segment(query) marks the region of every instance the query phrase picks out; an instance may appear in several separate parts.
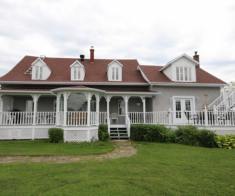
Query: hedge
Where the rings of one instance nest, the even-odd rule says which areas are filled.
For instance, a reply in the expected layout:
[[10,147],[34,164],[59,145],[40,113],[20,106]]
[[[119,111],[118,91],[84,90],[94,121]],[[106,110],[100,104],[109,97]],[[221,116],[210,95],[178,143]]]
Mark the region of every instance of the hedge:
[[216,141],[216,134],[209,130],[203,129],[201,129],[201,130],[194,126],[179,126],[175,132],[176,138],[176,143],[191,145],[197,146],[210,147],[215,147],[217,146]]
[[137,124],[135,125],[131,125],[131,129],[130,138],[135,141],[140,141],[161,142],[167,142],[183,144],[197,146],[211,147],[215,147],[217,146],[216,139],[216,134],[211,131],[204,129],[200,130],[198,129],[194,126],[180,126],[174,131],[162,125],[151,125],[141,124]]
[[160,142],[174,142],[175,139],[173,131],[169,129],[162,125],[149,125],[141,124],[131,125],[130,139],[137,141],[141,141]]

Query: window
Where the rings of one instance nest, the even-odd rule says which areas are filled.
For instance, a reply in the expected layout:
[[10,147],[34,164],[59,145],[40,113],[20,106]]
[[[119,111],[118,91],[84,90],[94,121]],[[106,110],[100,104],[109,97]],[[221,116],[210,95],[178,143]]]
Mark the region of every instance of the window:
[[42,80],[43,74],[43,67],[41,66],[35,66],[35,79],[38,80]]
[[108,64],[107,69],[107,75],[108,81],[122,81],[122,70],[123,66],[119,61],[115,60],[114,60]]
[[115,81],[118,80],[116,81],[120,80],[119,75],[119,68],[117,67],[112,67],[112,75],[111,80]]
[[177,81],[188,82],[192,81],[192,74],[191,67],[176,67],[176,79]]
[[83,80],[85,75],[84,69],[83,66],[79,65],[75,65],[71,67],[71,80]]
[[81,78],[82,74],[81,72],[83,71],[81,67],[74,67],[73,70],[74,77],[72,78],[75,80],[82,80],[82,76]]

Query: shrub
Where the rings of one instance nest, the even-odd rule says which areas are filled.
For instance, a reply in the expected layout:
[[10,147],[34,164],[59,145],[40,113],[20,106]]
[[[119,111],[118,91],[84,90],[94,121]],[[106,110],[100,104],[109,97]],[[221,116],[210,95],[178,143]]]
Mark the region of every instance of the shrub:
[[199,145],[198,136],[198,131],[196,127],[192,126],[179,126],[177,130],[175,131],[176,139],[176,143],[191,145]]
[[217,146],[216,141],[216,134],[209,130],[204,129],[200,130],[198,129],[194,126],[179,126],[175,133],[176,135],[176,143],[191,145],[197,146],[210,147],[215,147]]
[[145,140],[145,136],[147,133],[147,127],[151,125],[137,124],[135,125],[131,125],[130,135],[130,139],[134,140],[135,141],[143,141]]
[[100,141],[105,141],[109,140],[109,136],[108,129],[107,125],[102,124],[100,125],[99,126],[98,133],[98,137]]
[[197,135],[198,141],[200,146],[207,147],[215,147],[217,146],[216,141],[216,134],[211,131],[204,129],[200,130],[198,130],[198,137]]
[[235,135],[217,135],[216,137],[216,141],[217,145],[219,148],[223,148],[230,149],[235,148]]
[[142,141],[159,142],[173,142],[174,140],[174,132],[162,125],[148,125],[140,124],[138,125],[132,125],[131,128],[131,139],[137,141]]
[[64,130],[60,128],[50,128],[48,131],[49,137],[49,141],[52,143],[60,143],[58,142],[63,141],[63,134]]

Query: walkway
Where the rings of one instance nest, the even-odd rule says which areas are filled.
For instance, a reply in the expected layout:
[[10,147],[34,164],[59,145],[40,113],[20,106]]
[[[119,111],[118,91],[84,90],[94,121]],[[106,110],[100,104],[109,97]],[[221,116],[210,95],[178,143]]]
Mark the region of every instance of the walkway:
[[137,151],[136,150],[133,146],[130,141],[113,141],[115,145],[115,149],[109,153],[97,155],[71,156],[20,156],[0,156],[0,164],[9,163],[26,163],[30,162],[35,163],[69,163],[83,161],[92,160],[96,160],[100,161],[108,159],[115,159],[125,157],[129,157],[135,155]]

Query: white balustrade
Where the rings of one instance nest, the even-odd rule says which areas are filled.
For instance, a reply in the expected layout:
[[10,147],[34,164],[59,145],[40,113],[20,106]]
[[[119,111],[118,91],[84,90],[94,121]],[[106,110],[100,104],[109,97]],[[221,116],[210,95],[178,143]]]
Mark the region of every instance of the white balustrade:
[[39,125],[55,125],[56,121],[56,112],[37,112],[36,115],[36,124]]
[[33,112],[1,112],[0,115],[0,121],[1,125],[32,125],[33,121]]
[[90,124],[93,125],[97,125],[97,112],[90,112]]
[[87,112],[79,111],[70,111],[68,112],[67,113],[67,121],[66,125],[71,126],[83,126],[87,125],[87,117],[88,113]]
[[99,112],[99,124],[107,124],[107,112]]
[[[231,127],[235,127],[235,111],[211,111],[203,110],[201,111],[196,111],[192,112],[190,111],[180,112],[168,111],[146,112],[145,115],[145,124],[152,124],[175,125],[183,125],[208,126]],[[0,112],[0,126],[33,126],[33,112]],[[58,116],[55,112],[36,112],[36,126],[41,125],[55,125],[57,116],[60,118],[58,126],[63,126],[64,112],[59,112]],[[68,111],[66,119],[66,126],[87,126],[87,118],[88,113],[81,111]],[[129,120],[131,124],[140,124],[144,123],[144,112],[129,112],[128,114]],[[119,115],[116,121],[111,118],[111,124],[125,124],[125,119],[128,118],[124,115]],[[106,112],[99,112],[99,124],[108,124]],[[97,112],[90,112],[90,125],[98,125],[97,120]]]

